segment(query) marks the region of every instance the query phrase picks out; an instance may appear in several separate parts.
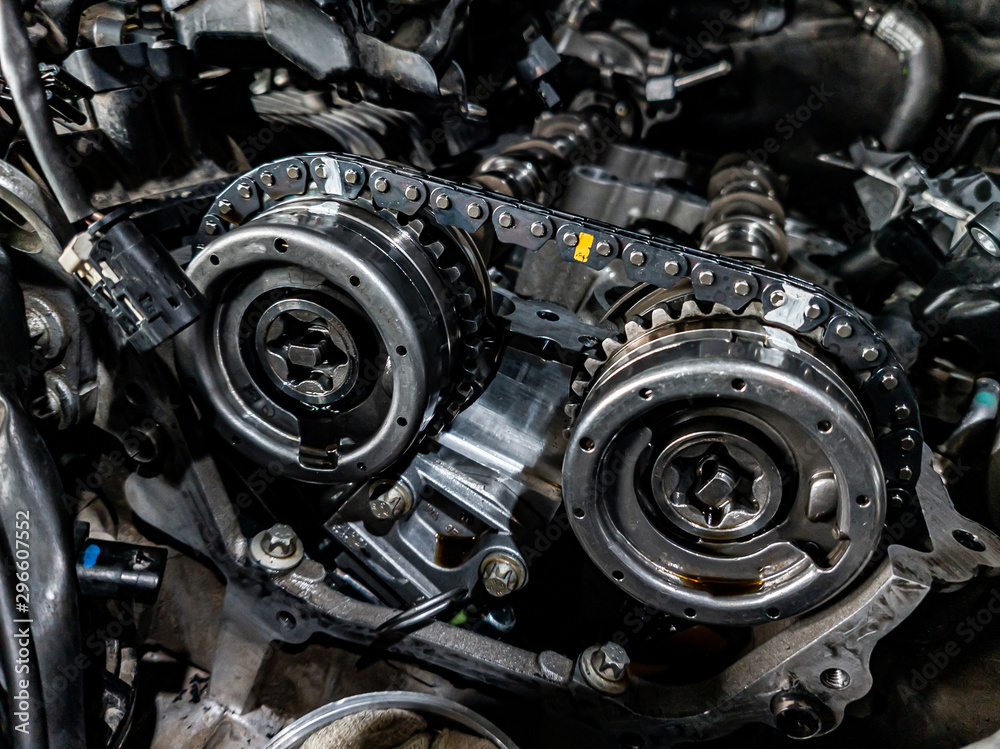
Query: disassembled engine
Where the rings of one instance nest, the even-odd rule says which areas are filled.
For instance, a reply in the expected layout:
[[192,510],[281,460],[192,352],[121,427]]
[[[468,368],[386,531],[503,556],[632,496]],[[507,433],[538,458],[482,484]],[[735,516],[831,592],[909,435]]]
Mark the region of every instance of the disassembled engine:
[[0,0],[0,108],[7,155],[0,165],[0,461],[3,737],[14,748],[308,747],[435,747],[663,747],[694,742],[771,746],[802,738],[821,745],[960,747],[989,735],[1000,718],[996,573],[1000,572],[1000,181],[1000,9],[989,3],[714,0],[705,3],[592,0],[164,0]]

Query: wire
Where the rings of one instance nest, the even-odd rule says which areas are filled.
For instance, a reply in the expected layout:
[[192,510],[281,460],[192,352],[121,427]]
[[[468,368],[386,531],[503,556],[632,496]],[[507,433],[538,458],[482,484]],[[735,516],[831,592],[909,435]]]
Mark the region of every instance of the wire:
[[54,195],[70,222],[74,223],[92,214],[93,207],[77,176],[62,155],[57,135],[49,113],[48,103],[39,72],[37,60],[22,24],[19,0],[0,0],[0,65],[14,104],[31,147]]
[[392,634],[404,632],[431,621],[439,614],[467,598],[468,590],[464,588],[456,588],[431,597],[392,617],[381,624],[376,631],[377,636],[381,637]]

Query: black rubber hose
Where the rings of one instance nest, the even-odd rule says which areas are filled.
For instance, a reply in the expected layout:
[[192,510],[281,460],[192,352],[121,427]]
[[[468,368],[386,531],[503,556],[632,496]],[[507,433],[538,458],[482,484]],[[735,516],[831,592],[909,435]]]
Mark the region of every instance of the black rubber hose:
[[913,145],[923,133],[934,115],[944,86],[945,58],[941,38],[932,23],[918,11],[905,11],[900,8],[890,8],[884,12],[871,30],[875,37],[883,41],[897,52],[903,66],[905,79],[903,92],[893,111],[891,119],[880,138],[887,151],[897,151]]
[[[35,725],[36,730],[48,730],[48,745],[54,749],[85,749],[83,671],[88,662],[82,652],[73,544],[62,482],[52,457],[22,404],[26,374],[30,372],[29,347],[22,296],[6,253],[0,250],[0,427],[0,530],[11,549],[17,549],[15,520],[28,514],[28,537],[21,542],[29,548],[29,594],[28,615],[31,619],[37,669],[44,697],[46,726]],[[0,607],[15,606],[15,601],[3,599]],[[0,643],[0,650],[13,646],[11,640]]]
[[9,88],[11,97],[35,156],[55,197],[72,224],[94,213],[93,207],[77,176],[64,157],[50,115],[46,95],[38,68],[37,60],[22,24],[19,0],[0,0],[0,68]]
[[[17,576],[14,558],[5,534],[0,534],[0,635],[2,642],[0,649],[0,661],[8,694],[9,714],[9,738],[13,749],[49,749],[48,735],[41,675],[34,645],[31,623],[15,613]],[[24,726],[26,730],[17,729],[18,724]],[[11,523],[14,518],[5,518],[6,522]],[[0,404],[0,418],[2,418],[2,404]]]

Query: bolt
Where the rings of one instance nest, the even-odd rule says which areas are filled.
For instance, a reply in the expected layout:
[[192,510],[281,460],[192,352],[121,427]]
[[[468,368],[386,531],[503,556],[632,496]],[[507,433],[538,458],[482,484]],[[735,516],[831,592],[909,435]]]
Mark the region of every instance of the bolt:
[[289,178],[293,180],[297,180],[302,176],[302,172],[298,165],[294,164],[289,164],[286,169],[286,173]]
[[848,322],[842,321],[837,323],[834,329],[836,335],[841,338],[847,338],[851,336],[853,332],[852,326]]
[[900,404],[895,407],[893,412],[896,419],[901,421],[907,419],[910,415],[910,410],[908,406],[904,404]]
[[205,226],[205,230],[208,235],[213,236],[217,235],[220,230],[220,226],[217,221],[211,220],[207,220]]
[[806,316],[810,319],[814,320],[819,318],[822,314],[822,307],[817,303],[813,302],[808,305],[806,312]]
[[905,451],[909,451],[913,450],[916,446],[916,441],[913,437],[909,435],[904,435],[900,440],[900,448]]
[[469,203],[467,209],[467,214],[470,218],[474,219],[478,219],[482,217],[483,213],[483,209],[479,204],[475,203]]
[[250,184],[247,182],[240,182],[237,187],[237,192],[240,197],[244,199],[250,199],[253,193]]
[[748,282],[744,280],[739,280],[734,283],[734,293],[739,296],[747,296],[750,292],[750,286]]
[[680,266],[678,262],[674,261],[666,261],[664,264],[664,270],[667,275],[674,276],[678,275],[680,271]]
[[704,463],[699,468],[699,483],[694,492],[700,501],[709,506],[719,507],[726,503],[732,496],[738,482],[738,477],[729,469],[714,459],[705,459]]
[[513,227],[515,222],[514,217],[508,212],[504,212],[499,215],[498,220],[498,224],[503,228],[509,229]]
[[885,390],[890,391],[894,390],[898,385],[898,379],[894,373],[890,372],[883,375],[881,381],[882,386]]
[[633,250],[629,255],[629,262],[633,265],[639,267],[645,264],[646,258],[643,252],[637,250]]
[[806,739],[817,735],[822,729],[823,724],[819,714],[812,701],[804,696],[779,694],[772,701],[772,711],[775,717],[775,724],[779,731],[794,739]]
[[785,302],[785,293],[781,290],[776,289],[771,292],[769,296],[769,301],[774,307],[778,307],[782,306]]
[[435,200],[436,207],[442,210],[448,210],[451,206],[451,200],[447,195],[443,194],[438,194]]
[[360,180],[360,176],[359,172],[353,169],[347,169],[344,174],[344,181],[346,184],[353,185],[357,184]]
[[387,491],[371,499],[369,505],[372,515],[381,520],[387,520],[399,518],[409,510],[411,502],[408,490],[401,484],[394,484]]
[[265,171],[260,174],[260,179],[261,183],[268,187],[274,186],[276,180],[273,172]]
[[404,195],[408,201],[416,201],[419,197],[419,191],[416,185],[408,185],[404,191]]
[[704,270],[698,273],[698,282],[702,285],[706,286],[710,286],[714,282],[715,278],[713,272],[706,270]]
[[626,678],[630,662],[629,658],[625,650],[618,644],[610,642],[599,647],[591,657],[591,665],[603,677],[611,681],[621,681]]
[[378,177],[374,182],[374,187],[376,191],[380,193],[384,193],[388,191],[389,187],[388,181],[383,177]]
[[862,357],[865,361],[872,362],[878,359],[879,355],[878,349],[874,347],[865,347],[862,351]]
[[495,597],[503,597],[515,591],[521,586],[523,577],[523,568],[518,561],[508,556],[499,554],[493,554],[486,557],[481,566],[480,574],[485,588],[489,594]]
[[221,215],[227,215],[232,212],[233,206],[231,202],[227,200],[223,199],[218,202],[218,209]]
[[540,222],[533,222],[530,227],[530,233],[534,236],[540,238],[545,236],[546,230],[544,225]]
[[326,179],[326,168],[325,163],[319,162],[314,164],[314,171],[317,177],[321,179]]
[[568,232],[563,235],[563,240],[565,244],[569,247],[575,247],[578,243],[579,239],[577,234],[570,232]]
[[903,481],[910,481],[913,477],[913,473],[912,469],[908,466],[902,466],[898,471],[898,478]]
[[294,555],[298,541],[296,534],[290,526],[283,524],[277,524],[265,531],[261,539],[261,547],[264,552],[276,558],[285,559]]
[[893,492],[889,497],[889,506],[894,509],[898,509],[902,508],[905,504],[905,496],[898,492]]
[[612,249],[610,243],[602,240],[598,242],[595,248],[598,254],[603,257],[606,257],[611,254]]

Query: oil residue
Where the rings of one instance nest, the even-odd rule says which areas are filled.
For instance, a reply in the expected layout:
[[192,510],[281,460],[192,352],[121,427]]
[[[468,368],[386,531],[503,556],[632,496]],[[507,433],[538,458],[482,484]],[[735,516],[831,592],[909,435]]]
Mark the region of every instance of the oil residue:
[[439,534],[436,536],[435,563],[442,568],[452,569],[461,566],[471,555],[477,540],[478,536],[463,536]]

